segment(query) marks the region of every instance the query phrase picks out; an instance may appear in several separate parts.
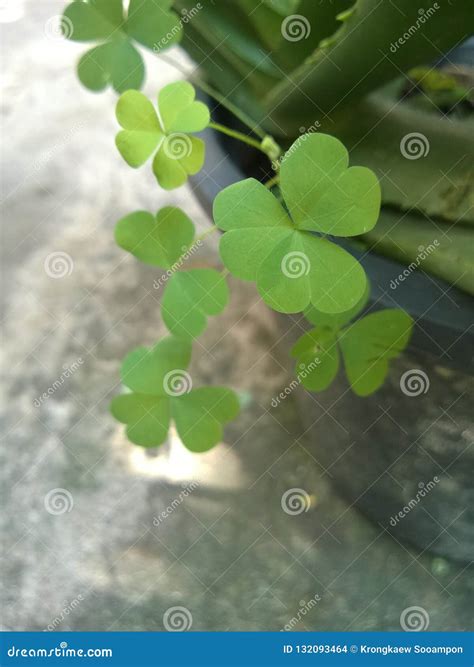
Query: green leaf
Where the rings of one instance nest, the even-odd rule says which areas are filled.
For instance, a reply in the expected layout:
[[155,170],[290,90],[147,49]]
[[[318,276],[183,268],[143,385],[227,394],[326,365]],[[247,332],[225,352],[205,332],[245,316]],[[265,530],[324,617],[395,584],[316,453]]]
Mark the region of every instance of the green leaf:
[[110,38],[116,31],[120,29],[124,19],[121,0],[91,0],[87,3],[82,0],[76,0],[67,6],[64,12],[65,25],[70,26],[67,32],[67,37],[73,41],[85,42],[89,41],[104,40]]
[[201,387],[172,401],[172,413],[179,436],[187,448],[194,452],[205,452],[219,442],[222,438],[223,429],[222,425],[234,419],[239,414],[239,402],[234,392],[226,388],[220,387]]
[[134,443],[146,447],[153,447],[162,444],[167,437],[170,421],[170,403],[169,398],[145,394],[134,393],[121,395],[114,398],[111,404],[111,412],[118,421],[127,424],[127,438]]
[[181,209],[174,207],[163,207],[155,216],[145,211],[137,211],[126,216],[117,223],[115,230],[115,238],[118,245],[132,254],[143,262],[168,269],[172,267],[193,242],[195,230],[192,222]]
[[205,158],[205,142],[187,133],[202,130],[209,122],[209,110],[203,103],[194,101],[195,93],[193,86],[185,81],[168,85],[159,92],[159,107],[161,123],[151,102],[141,93],[134,91],[125,92],[119,99],[116,112],[118,121],[124,129],[117,135],[116,144],[122,156],[131,167],[141,166],[156,151],[153,161],[153,171],[159,184],[165,189],[173,189],[184,184],[190,174],[195,174],[202,168]]
[[182,34],[182,24],[179,16],[174,11],[169,11],[173,0],[130,0],[126,30],[127,34],[141,44],[154,51],[158,52],[180,41]]
[[174,189],[181,186],[187,181],[188,175],[193,175],[199,172],[204,164],[205,154],[205,145],[202,140],[182,133],[175,133],[165,138],[162,145],[156,154],[153,163],[153,171],[160,186],[167,190]]
[[138,348],[127,355],[122,366],[122,377],[124,384],[133,391],[116,397],[111,402],[111,412],[118,421],[127,424],[127,435],[131,442],[146,447],[158,446],[166,439],[171,418],[175,423],[179,434],[186,447],[192,451],[205,451],[214,445],[222,438],[222,425],[236,417],[239,411],[239,403],[234,391],[220,387],[205,387],[193,389],[191,376],[185,370],[189,363],[191,354],[191,344],[185,340],[169,337],[160,341],[152,348]]
[[97,91],[104,89],[109,83],[119,93],[142,86],[145,72],[142,57],[133,44],[135,41],[157,52],[179,41],[182,34],[182,25],[179,16],[170,10],[171,2],[167,0],[131,0],[127,13],[124,9],[122,0],[74,0],[64,11],[63,23],[65,36],[74,41],[84,42],[91,41],[101,41],[99,45],[86,53],[79,61],[78,74],[83,85],[92,90]]
[[[242,182],[232,185],[220,192],[214,201],[214,218],[217,226],[226,232],[220,242],[220,253],[226,267],[236,276],[248,280],[255,280],[259,292],[266,303],[275,310],[290,313],[302,311],[311,303],[320,310],[331,313],[337,313],[348,310],[357,304],[366,290],[366,276],[360,264],[345,250],[331,242],[305,230],[301,230],[294,224],[276,198],[261,184],[254,179],[248,179]],[[285,173],[281,173],[282,187],[285,181]],[[298,155],[298,146],[292,155]]]
[[195,89],[189,82],[183,81],[178,81],[170,84],[161,89],[158,96],[158,104],[163,125],[168,133],[173,133],[178,132],[189,133],[202,131],[209,124],[210,118],[209,108],[203,103],[195,100]]
[[326,313],[316,309],[312,304],[304,311],[304,315],[308,321],[315,325],[328,327],[334,330],[338,330],[353,319],[367,304],[370,294],[370,283],[367,281],[366,289],[360,300],[351,308],[349,310],[338,313]]
[[129,90],[119,98],[116,109],[117,120],[124,129],[116,136],[116,145],[124,160],[131,166],[135,168],[144,164],[163,139],[164,135],[155,110],[148,98],[140,92]]
[[176,336],[186,339],[199,336],[206,328],[207,316],[216,315],[223,311],[228,301],[229,296],[227,283],[224,277],[216,271],[211,269],[195,269],[188,271],[175,273],[169,281],[166,287],[162,302],[162,311],[163,319],[170,332]]
[[117,92],[122,92],[128,89],[141,87],[145,74],[144,66],[142,58],[138,51],[128,42],[124,40],[113,40],[87,51],[81,58],[78,64],[78,75],[81,82],[84,86],[94,91],[101,91],[111,83]]
[[296,376],[305,387],[312,391],[321,391],[327,388],[336,376],[339,368],[339,354],[336,335],[333,330],[323,327],[318,327],[303,335],[292,348],[291,355],[297,359]]
[[377,390],[383,383],[388,371],[389,360],[399,355],[409,342],[413,325],[413,319],[404,311],[393,309],[388,309],[368,315],[350,326],[339,334],[339,341],[343,355],[346,373],[353,390],[357,395],[366,396]]
[[288,151],[281,164],[281,191],[295,223],[301,229],[339,236],[352,236],[361,234],[373,228],[379,215],[381,198],[380,187],[374,173],[365,167],[354,167],[348,168],[349,158],[347,150],[339,140],[331,136],[322,134],[307,134],[299,138]]
[[122,364],[121,375],[123,383],[133,391],[138,393],[159,396],[170,395],[170,380],[172,372],[183,371],[189,364],[191,356],[191,344],[187,341],[168,337],[163,339],[152,348],[140,347],[135,349],[126,356]]

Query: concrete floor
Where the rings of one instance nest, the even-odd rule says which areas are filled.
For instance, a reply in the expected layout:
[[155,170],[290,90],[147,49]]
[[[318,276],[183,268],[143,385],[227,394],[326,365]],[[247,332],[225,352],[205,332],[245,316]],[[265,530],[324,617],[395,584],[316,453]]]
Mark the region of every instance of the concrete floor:
[[[4,379],[9,391],[3,405],[4,439],[2,449],[2,628],[18,630],[163,630],[166,611],[179,605],[186,624],[196,630],[277,630],[287,625],[300,630],[399,630],[402,611],[413,606],[422,607],[430,617],[429,630],[467,630],[473,579],[464,567],[396,543],[335,494],[313,460],[311,450],[324,440],[324,427],[304,440],[293,395],[272,411],[271,400],[289,381],[288,368],[279,355],[279,342],[286,334],[280,319],[268,313],[251,285],[232,282],[232,303],[196,345],[192,375],[198,382],[227,383],[240,392],[245,406],[240,417],[226,430],[225,442],[203,456],[191,455],[173,438],[155,454],[129,444],[107,410],[110,399],[117,392],[120,360],[131,348],[157,340],[164,331],[159,314],[160,293],[152,287],[158,271],[142,265],[114,245],[113,230],[117,218],[139,208],[153,210],[172,202],[180,204],[202,229],[209,223],[188,187],[168,194],[158,189],[148,166],[134,172],[122,162],[115,148],[114,93],[90,94],[79,85],[72,66],[84,47],[48,37],[47,21],[62,10],[63,1],[25,2],[25,15],[14,23],[2,23],[3,67],[2,125],[6,143],[3,154]],[[311,498],[309,510],[293,516],[282,511],[281,496],[292,487],[306,490]],[[150,58],[146,91],[152,96],[160,85],[178,78],[174,69]],[[64,497],[70,511],[55,514],[45,508],[45,496],[58,487],[68,492]],[[192,260],[195,266],[218,262],[213,239]],[[78,369],[37,407],[39,397],[73,364]],[[51,253],[64,253],[65,276],[53,279]],[[165,510],[175,500],[173,512]]]

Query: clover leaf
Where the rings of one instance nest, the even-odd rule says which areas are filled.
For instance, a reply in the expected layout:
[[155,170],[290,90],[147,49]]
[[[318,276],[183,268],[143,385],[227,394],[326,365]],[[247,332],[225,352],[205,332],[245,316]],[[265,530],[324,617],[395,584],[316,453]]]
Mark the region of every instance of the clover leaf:
[[128,11],[124,8],[122,0],[75,0],[65,8],[62,24],[64,33],[67,38],[79,42],[97,41],[101,43],[84,54],[78,64],[78,76],[84,86],[94,91],[101,91],[110,84],[119,93],[129,89],[139,89],[143,83],[145,70],[142,57],[133,44],[134,41],[156,52],[158,52],[180,40],[182,32],[182,24],[178,15],[170,9],[173,0],[130,0]]
[[115,230],[115,238],[118,245],[132,254],[143,262],[168,269],[172,267],[193,242],[195,230],[192,222],[181,209],[174,207],[163,207],[154,217],[151,213],[144,211],[137,211],[126,216],[117,223]]
[[228,287],[225,277],[214,269],[194,269],[176,273],[171,277],[166,287],[162,302],[162,314],[164,322],[173,335],[184,338],[191,338],[199,336],[205,330],[207,322],[206,317],[221,313],[227,304],[229,297]]
[[186,371],[191,355],[191,343],[168,336],[151,348],[140,347],[131,352],[124,360],[121,373],[122,381],[131,391],[113,398],[110,411],[118,421],[127,424],[127,435],[131,442],[146,447],[159,446],[166,439],[171,421],[175,423],[179,435],[184,445],[193,452],[203,452],[215,445],[222,437],[223,425],[236,417],[239,411],[239,402],[234,392],[224,387],[204,387],[193,389],[191,377]]
[[363,309],[367,301],[366,293],[357,306],[349,311],[336,316],[321,313],[312,307],[305,311],[306,317],[317,326],[302,336],[293,347],[291,353],[297,360],[297,375],[303,386],[312,391],[320,391],[328,387],[336,376],[340,365],[340,351],[343,358],[347,376],[353,391],[360,396],[366,396],[376,391],[382,384],[388,372],[390,359],[397,357],[407,345],[411,335],[413,320],[406,312],[396,309],[386,309],[367,315],[349,326],[345,326],[355,315]]
[[328,135],[314,134],[301,136],[288,151],[283,160],[280,172],[280,188],[289,213],[265,187],[253,178],[229,186],[218,194],[214,203],[214,216],[217,227],[226,232],[220,241],[220,252],[225,265],[236,276],[242,279],[256,281],[258,291],[268,305],[279,312],[292,313],[303,311],[310,303],[323,312],[332,313],[344,312],[357,304],[366,289],[366,275],[360,264],[350,254],[334,243],[314,233],[342,236],[352,236],[364,233],[375,225],[380,207],[380,188],[374,173],[363,167],[348,167],[348,153],[340,141]]
[[124,160],[131,166],[136,168],[142,165],[154,154],[153,171],[160,186],[168,190],[176,188],[184,184],[189,176],[195,174],[203,167],[205,155],[205,143],[189,133],[202,131],[209,123],[210,118],[207,106],[201,102],[195,101],[195,89],[190,83],[181,81],[167,85],[159,93],[158,98],[159,118],[152,103],[141,92],[130,90],[126,92],[119,98],[116,109],[117,119],[123,129],[116,137],[116,145]]

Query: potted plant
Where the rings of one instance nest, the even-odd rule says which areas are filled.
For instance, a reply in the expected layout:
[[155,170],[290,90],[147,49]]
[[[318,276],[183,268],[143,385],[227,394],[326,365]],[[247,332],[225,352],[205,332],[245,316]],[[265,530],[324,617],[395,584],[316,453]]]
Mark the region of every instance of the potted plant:
[[[228,304],[227,274],[255,282],[262,300],[277,313],[303,314],[308,326],[292,344],[296,380],[275,399],[273,409],[297,385],[309,431],[321,433],[313,453],[344,494],[394,534],[429,549],[461,559],[472,559],[472,464],[467,421],[473,343],[471,294],[474,290],[472,259],[473,185],[472,70],[440,58],[468,36],[473,14],[469,0],[442,0],[420,7],[407,0],[386,3],[373,0],[273,0],[215,3],[209,0],[75,0],[67,6],[62,21],[63,33],[72,40],[95,43],[78,61],[78,77],[93,92],[112,86],[117,92],[117,151],[133,169],[150,162],[159,187],[172,191],[199,173],[193,185],[214,216],[207,233],[196,238],[193,222],[177,207],[127,213],[116,225],[116,242],[139,260],[160,267],[164,292],[160,308],[170,334],[151,348],[134,349],[123,362],[122,379],[127,391],[112,401],[112,414],[126,425],[128,439],[145,448],[162,444],[173,421],[184,445],[194,452],[206,451],[221,439],[223,426],[240,411],[236,393],[225,387],[194,387],[187,371],[194,340]],[[197,64],[198,74],[164,87],[152,101],[139,91],[145,77],[141,46],[172,63],[165,49],[179,42]],[[223,269],[186,269],[185,261],[208,234],[219,232]],[[205,163],[210,168],[220,165],[208,178],[201,171]],[[311,392],[321,392],[316,404]]]

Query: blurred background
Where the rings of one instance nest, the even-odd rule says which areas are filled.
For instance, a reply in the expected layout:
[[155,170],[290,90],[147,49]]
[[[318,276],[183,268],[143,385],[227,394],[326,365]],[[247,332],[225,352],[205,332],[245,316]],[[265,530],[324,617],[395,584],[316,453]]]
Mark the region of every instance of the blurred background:
[[[285,348],[295,322],[272,314],[259,299],[252,284],[231,282],[233,300],[199,341],[191,373],[201,382],[226,383],[238,391],[244,408],[239,418],[226,429],[225,441],[205,455],[191,455],[173,435],[164,447],[148,452],[130,444],[108,411],[109,399],[118,392],[120,360],[132,347],[154,343],[164,331],[159,312],[160,291],[153,286],[157,271],[138,262],[115,245],[112,231],[117,220],[133,209],[155,210],[171,202],[183,207],[199,228],[209,224],[189,185],[170,194],[158,189],[151,170],[131,171],[114,148],[116,93],[91,94],[78,83],[74,66],[84,47],[64,40],[53,27],[65,4],[59,0],[0,0],[2,51],[2,305],[4,382],[2,460],[2,628],[12,630],[164,630],[171,615],[192,630],[399,630],[402,612],[413,605],[429,613],[429,630],[467,630],[473,581],[469,567],[401,544],[334,493],[317,461],[317,445],[329,431],[330,415],[315,401],[316,430],[306,434],[292,394],[273,411],[271,401],[291,379]],[[174,68],[146,54],[147,76],[145,91],[153,99],[158,88],[183,76]],[[305,511],[292,515],[282,510],[282,497],[290,489],[304,489],[310,499]],[[218,264],[215,239],[209,238],[192,259],[194,266]],[[187,70],[193,65],[176,47],[169,53]],[[205,166],[207,177],[217,167]],[[388,418],[377,412],[373,421]]]

